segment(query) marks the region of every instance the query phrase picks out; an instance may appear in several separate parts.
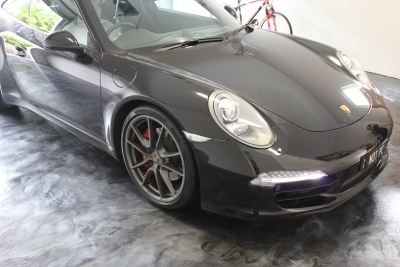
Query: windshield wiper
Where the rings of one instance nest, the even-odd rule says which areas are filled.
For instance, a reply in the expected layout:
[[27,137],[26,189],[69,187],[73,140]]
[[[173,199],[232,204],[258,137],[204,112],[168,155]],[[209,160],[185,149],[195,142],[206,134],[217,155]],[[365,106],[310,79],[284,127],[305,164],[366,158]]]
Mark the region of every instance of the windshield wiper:
[[226,40],[230,37],[235,35],[239,33],[240,31],[244,29],[247,32],[245,33],[250,33],[254,31],[254,28],[246,24],[247,25],[244,25],[240,27],[235,30],[230,34],[226,37]]
[[201,43],[218,42],[220,42],[224,40],[222,37],[219,37],[215,38],[207,38],[194,40],[190,40],[179,43],[174,44],[163,47],[155,50],[156,52],[163,51],[171,50],[177,48],[184,48],[193,46],[197,45]]

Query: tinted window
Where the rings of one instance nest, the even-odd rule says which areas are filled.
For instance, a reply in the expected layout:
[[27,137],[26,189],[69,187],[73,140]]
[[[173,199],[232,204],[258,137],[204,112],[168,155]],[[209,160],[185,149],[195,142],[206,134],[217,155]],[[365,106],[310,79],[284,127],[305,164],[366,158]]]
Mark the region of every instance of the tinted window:
[[185,0],[156,0],[155,2],[157,6],[158,7],[164,9],[182,12],[190,14],[203,16],[208,17],[213,17],[215,18],[211,13],[201,7],[201,6],[198,2]]
[[38,30],[46,32],[50,32],[54,26],[60,21],[61,17],[59,16],[49,7],[41,0],[8,0],[4,6],[4,10],[14,17],[16,19]]

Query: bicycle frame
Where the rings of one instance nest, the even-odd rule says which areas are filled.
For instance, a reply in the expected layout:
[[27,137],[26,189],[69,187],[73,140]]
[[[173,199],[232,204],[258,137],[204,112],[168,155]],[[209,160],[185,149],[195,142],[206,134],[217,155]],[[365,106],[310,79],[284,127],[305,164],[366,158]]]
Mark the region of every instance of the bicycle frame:
[[[242,25],[242,20],[241,7],[242,7],[249,4],[259,2],[263,2],[258,8],[248,21],[246,24],[246,25],[251,23],[258,13],[265,7],[267,21],[268,25],[268,29],[271,29],[271,26],[269,20],[271,17],[271,12],[275,11],[274,10],[272,3],[272,0],[270,4],[269,0],[256,0],[250,1],[246,3],[242,4],[241,3],[242,0],[238,0],[238,6],[235,8],[234,8],[239,14],[239,20]],[[275,20],[273,17],[273,23],[274,31],[277,31]]]

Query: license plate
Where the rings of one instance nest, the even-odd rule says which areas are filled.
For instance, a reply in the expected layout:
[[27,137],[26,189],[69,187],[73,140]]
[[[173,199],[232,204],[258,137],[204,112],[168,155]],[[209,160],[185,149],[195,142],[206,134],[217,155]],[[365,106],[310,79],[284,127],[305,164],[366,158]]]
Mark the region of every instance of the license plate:
[[383,154],[386,153],[387,147],[387,142],[385,142],[373,150],[369,153],[361,157],[360,170],[363,170],[367,168],[373,164],[380,160]]

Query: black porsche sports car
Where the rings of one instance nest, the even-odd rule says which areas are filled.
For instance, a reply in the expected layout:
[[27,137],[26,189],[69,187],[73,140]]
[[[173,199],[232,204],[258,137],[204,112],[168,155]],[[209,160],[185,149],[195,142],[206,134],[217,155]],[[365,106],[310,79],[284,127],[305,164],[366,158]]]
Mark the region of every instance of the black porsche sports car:
[[389,162],[387,147],[393,128],[392,115],[384,99],[355,60],[334,48],[309,40],[241,25],[213,0],[7,0],[2,3],[0,22],[0,59],[1,107],[18,106],[26,108],[81,137],[125,163],[133,182],[153,204],[168,209],[180,209],[200,200],[203,210],[249,220],[261,219],[274,215],[294,216],[330,210],[338,206],[368,186]]

